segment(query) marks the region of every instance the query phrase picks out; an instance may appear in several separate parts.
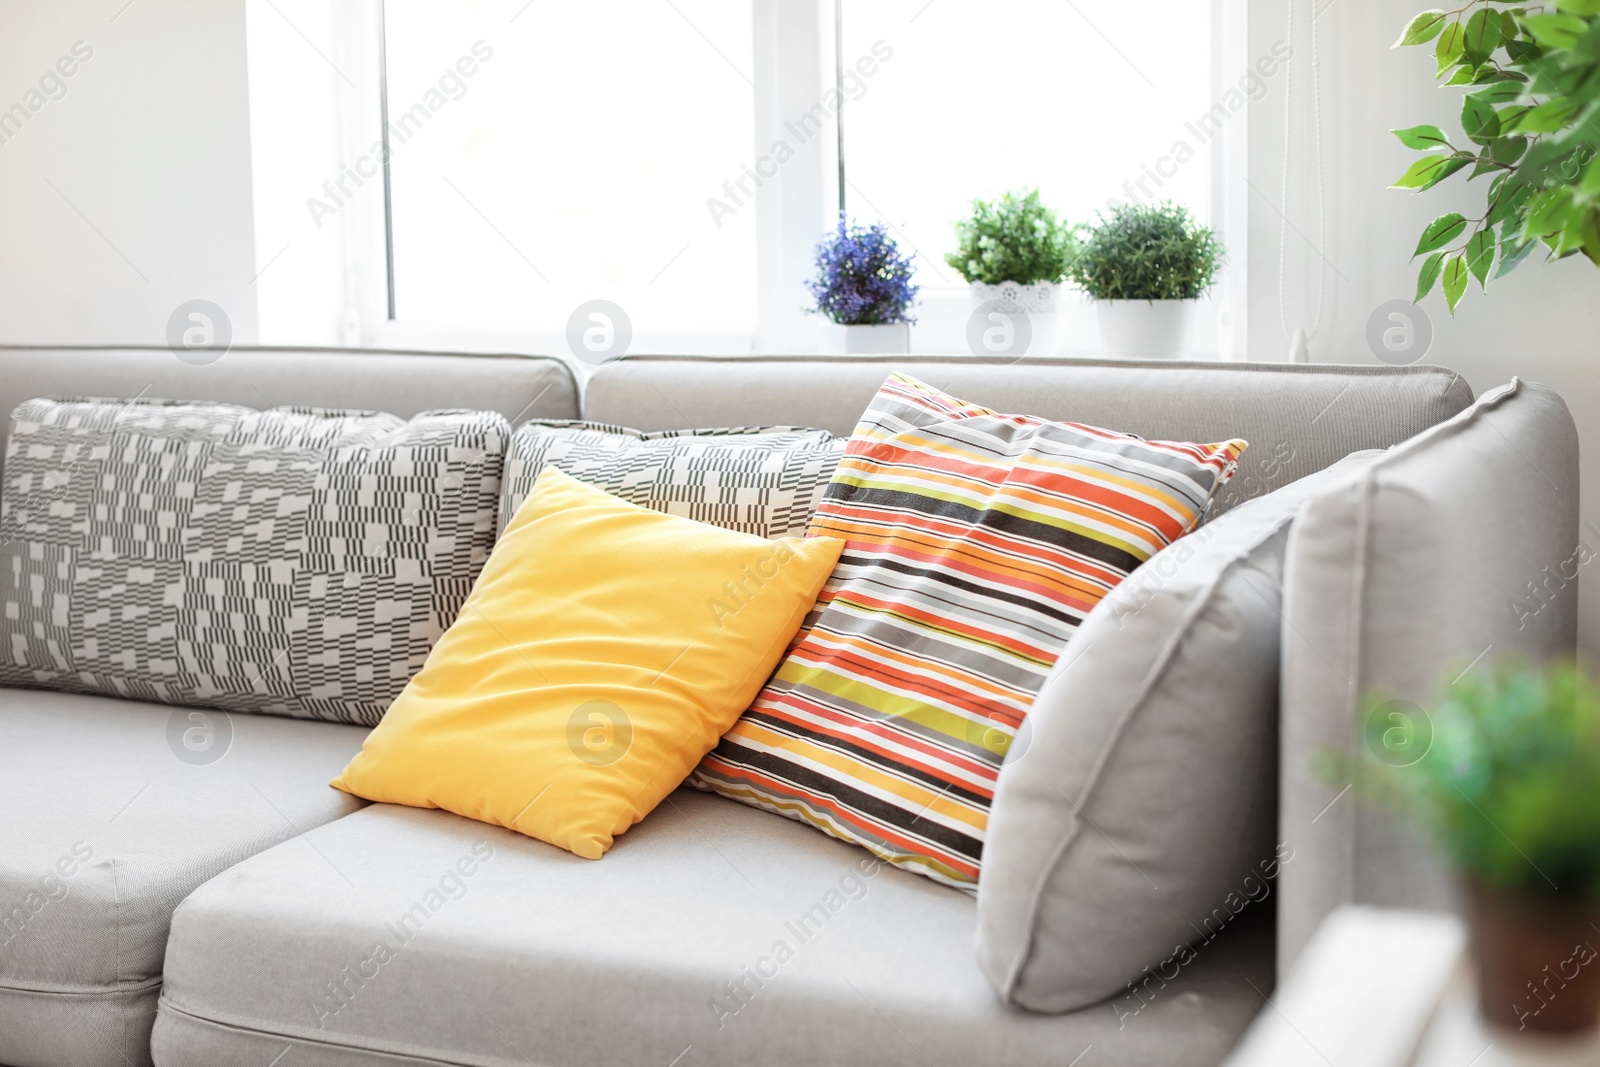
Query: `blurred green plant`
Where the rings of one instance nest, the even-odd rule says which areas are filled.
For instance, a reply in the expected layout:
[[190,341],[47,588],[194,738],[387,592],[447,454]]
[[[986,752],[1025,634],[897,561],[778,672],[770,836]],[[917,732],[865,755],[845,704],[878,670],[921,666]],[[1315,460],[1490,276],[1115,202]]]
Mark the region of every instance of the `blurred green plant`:
[[955,225],[959,249],[946,255],[946,263],[958,271],[967,282],[998,284],[1008,281],[1026,285],[1041,282],[1060,282],[1078,251],[1077,228],[1060,218],[1054,210],[1042,202],[1038,189],[1022,194],[1007,192],[994,202],[974,199],[970,216]]
[[1459,117],[1464,136],[1453,142],[1439,126],[1428,124],[1393,131],[1404,145],[1424,153],[1392,187],[1417,191],[1430,189],[1470,166],[1468,180],[1494,175],[1486,189],[1484,215],[1474,218],[1450,211],[1426,226],[1413,257],[1425,256],[1414,301],[1419,303],[1440,284],[1452,316],[1474,277],[1482,287],[1516,268],[1538,243],[1546,246],[1549,258],[1560,259],[1581,252],[1600,265],[1600,67],[1600,0],[1553,0],[1548,4],[1512,5],[1503,0],[1470,0],[1456,11],[1428,10],[1412,19],[1394,47],[1432,45],[1441,84],[1468,87]]
[[1082,251],[1069,268],[1068,275],[1094,300],[1185,300],[1199,298],[1212,285],[1224,250],[1212,231],[1199,225],[1185,208],[1167,201],[1156,205],[1125,203],[1114,208],[1110,216],[1098,215],[1096,224],[1090,227]]
[[1539,668],[1511,664],[1494,671],[1475,671],[1456,681],[1430,714],[1404,701],[1370,699],[1363,709],[1363,744],[1357,757],[1329,753],[1323,769],[1328,776],[1354,782],[1359,793],[1422,823],[1457,867],[1483,884],[1520,894],[1600,899],[1600,688],[1574,665]]

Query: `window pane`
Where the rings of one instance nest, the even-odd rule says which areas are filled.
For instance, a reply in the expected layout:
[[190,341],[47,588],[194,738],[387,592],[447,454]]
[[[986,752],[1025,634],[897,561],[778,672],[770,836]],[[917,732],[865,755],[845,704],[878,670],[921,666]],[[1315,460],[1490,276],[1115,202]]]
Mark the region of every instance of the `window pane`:
[[596,299],[612,300],[629,315],[635,337],[755,331],[755,211],[741,211],[714,226],[705,203],[751,156],[753,117],[750,0],[612,0],[600,5],[517,1],[440,4],[431,0],[387,0],[385,7],[397,320],[415,323],[562,332],[577,305]]
[[[976,196],[988,199],[1006,190],[1039,187],[1045,200],[1074,221],[1090,221],[1109,199],[1178,200],[1205,220],[1208,212],[1209,164],[1205,141],[1187,126],[1208,108],[1211,46],[1211,5],[1193,0],[1155,0],[1133,5],[1120,0],[983,0],[846,0],[843,6],[843,56],[847,69],[864,57],[893,53],[847,92],[842,114],[848,182],[845,201],[852,217],[889,222],[919,251],[919,282],[931,289],[965,286],[943,257],[955,247],[953,227]],[[1173,155],[1178,141],[1188,144],[1182,164]]]

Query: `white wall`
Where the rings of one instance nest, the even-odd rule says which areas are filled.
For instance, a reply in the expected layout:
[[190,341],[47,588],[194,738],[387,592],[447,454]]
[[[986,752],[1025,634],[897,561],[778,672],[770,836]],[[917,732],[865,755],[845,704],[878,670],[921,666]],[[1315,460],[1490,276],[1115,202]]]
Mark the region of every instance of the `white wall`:
[[[1296,5],[1294,108],[1296,116],[1289,200],[1285,300],[1290,326],[1309,325],[1316,311],[1317,238],[1310,97],[1311,8],[1326,12],[1320,17],[1322,102],[1327,203],[1322,324],[1310,346],[1315,362],[1377,363],[1364,338],[1368,318],[1380,303],[1414,295],[1416,268],[1409,259],[1425,223],[1451,210],[1481,216],[1487,177],[1467,185],[1462,174],[1423,195],[1387,189],[1416,156],[1387,131],[1427,122],[1459,132],[1460,90],[1435,88],[1432,57],[1425,49],[1390,49],[1408,19],[1428,5],[1387,0],[1251,0],[1250,46],[1257,54],[1286,35],[1287,2]],[[1435,328],[1433,347],[1425,361],[1460,371],[1479,393],[1516,375],[1551,386],[1564,396],[1578,426],[1583,460],[1582,519],[1600,521],[1600,270],[1581,256],[1546,266],[1536,253],[1515,273],[1479,293],[1475,284],[1452,320],[1437,292],[1423,305]],[[1283,108],[1281,81],[1250,116],[1250,355],[1255,360],[1282,360],[1289,344],[1279,320],[1278,250]],[[1600,657],[1600,581],[1584,580],[1580,602],[1580,649]]]
[[[0,149],[0,343],[164,343],[168,318],[179,304],[205,298],[221,306],[231,318],[235,344],[256,341],[257,321],[243,0],[6,0],[0,7],[0,108],[42,103]],[[58,99],[29,95],[44,74],[79,43],[93,54],[76,68]]]

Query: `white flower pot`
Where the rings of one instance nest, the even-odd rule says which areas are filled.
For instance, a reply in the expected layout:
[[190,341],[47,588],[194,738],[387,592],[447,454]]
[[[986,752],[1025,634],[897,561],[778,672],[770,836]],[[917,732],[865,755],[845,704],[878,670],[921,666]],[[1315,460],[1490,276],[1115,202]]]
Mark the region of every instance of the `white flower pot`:
[[[1043,356],[1053,355],[1056,351],[1059,315],[1064,288],[1057,283],[1043,282],[1027,284],[1008,281],[997,284],[970,282],[970,296],[974,317],[984,312],[998,312],[1009,315],[1023,314],[1027,317],[1028,338],[1026,346],[995,353],[987,342],[981,346],[984,350],[974,352],[984,358],[1001,357],[1019,358],[1024,355]],[[976,330],[969,330],[975,337],[985,337],[992,324],[984,323]]]
[[857,325],[842,325],[829,322],[825,326],[824,351],[851,354],[906,354],[910,351],[908,323]]
[[1180,359],[1187,353],[1194,300],[1095,300],[1100,328],[1102,349],[1111,357],[1131,359]]

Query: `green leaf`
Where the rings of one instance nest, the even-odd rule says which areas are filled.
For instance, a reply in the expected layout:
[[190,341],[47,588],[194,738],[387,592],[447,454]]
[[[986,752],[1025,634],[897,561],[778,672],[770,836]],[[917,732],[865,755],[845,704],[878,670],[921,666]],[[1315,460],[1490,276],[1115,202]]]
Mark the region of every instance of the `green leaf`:
[[1556,98],[1531,109],[1516,120],[1514,130],[1520,134],[1537,134],[1552,133],[1565,128],[1571,122],[1577,111],[1577,106],[1570,101],[1563,98]]
[[1448,258],[1444,265],[1442,277],[1443,289],[1449,310],[1452,315],[1465,293],[1468,284],[1469,274],[1464,255],[1458,253]]
[[1479,62],[1486,61],[1501,42],[1501,26],[1498,13],[1488,8],[1481,8],[1469,18],[1465,29],[1464,52]]
[[1432,187],[1464,167],[1476,157],[1456,155],[1448,156],[1430,155],[1415,162],[1391,188],[1423,190]]
[[1507,36],[1505,46],[1508,56],[1515,64],[1536,64],[1545,55],[1544,50],[1532,41]]
[[1570,49],[1588,28],[1588,23],[1575,15],[1558,13],[1525,16],[1521,22],[1542,48],[1551,49]]
[[1555,246],[1555,253],[1558,258],[1564,258],[1581,250],[1583,243],[1583,224],[1586,212],[1573,210],[1568,215]]
[[1464,129],[1470,139],[1481,144],[1488,144],[1501,134],[1501,124],[1495,108],[1476,93],[1464,97],[1461,121]]
[[1537,241],[1520,239],[1512,235],[1511,228],[1507,226],[1507,232],[1502,237],[1499,267],[1495,275],[1496,280],[1510,273],[1524,261],[1536,245]]
[[1471,95],[1489,104],[1498,105],[1513,103],[1521,98],[1526,82],[1502,77],[1488,84],[1482,89]]
[[1507,227],[1520,232],[1524,220],[1524,209],[1533,194],[1533,189],[1519,178],[1514,186],[1509,183],[1512,176],[1507,176],[1507,182],[1498,189],[1491,187],[1489,199],[1492,205],[1485,222],[1489,226],[1515,220],[1515,227]]
[[1420,125],[1406,129],[1391,130],[1406,147],[1422,151],[1430,151],[1449,147],[1446,135],[1437,125]]
[[1517,128],[1523,116],[1533,109],[1527,105],[1515,104],[1507,107],[1500,108],[1498,112],[1502,133],[1509,133]]
[[1579,186],[1579,193],[1586,197],[1600,197],[1600,157],[1597,157],[1585,170]]
[[1600,0],[1555,0],[1555,6],[1559,11],[1574,15],[1589,16],[1600,14]]
[[1593,263],[1600,265],[1600,211],[1592,206],[1583,212],[1579,227],[1582,251]]
[[1528,138],[1519,136],[1510,136],[1496,139],[1490,146],[1490,156],[1495,162],[1508,165],[1514,164],[1525,153],[1528,143]]
[[1440,252],[1435,252],[1427,258],[1419,274],[1416,295],[1413,303],[1419,303],[1428,296],[1439,279],[1442,269],[1444,254]]
[[1443,84],[1447,86],[1462,86],[1474,84],[1477,76],[1477,70],[1469,63],[1465,63],[1456,68],[1450,77]]
[[1522,235],[1531,238],[1547,238],[1560,232],[1573,212],[1573,191],[1565,186],[1538,192],[1529,200],[1527,217]]
[[1422,44],[1440,35],[1448,18],[1445,12],[1440,10],[1429,10],[1418,15],[1410,22],[1401,36],[1392,47],[1398,47]]
[[1460,213],[1449,213],[1436,219],[1426,227],[1414,253],[1414,257],[1441,248],[1455,240],[1466,228],[1466,219]]
[[1441,75],[1459,62],[1464,55],[1465,41],[1465,29],[1459,21],[1453,21],[1440,33],[1435,49],[1435,53],[1438,63],[1438,73]]
[[1489,272],[1494,262],[1496,246],[1495,234],[1492,229],[1485,228],[1476,231],[1469,240],[1466,251],[1467,263],[1470,273],[1479,280],[1481,288],[1486,289]]

